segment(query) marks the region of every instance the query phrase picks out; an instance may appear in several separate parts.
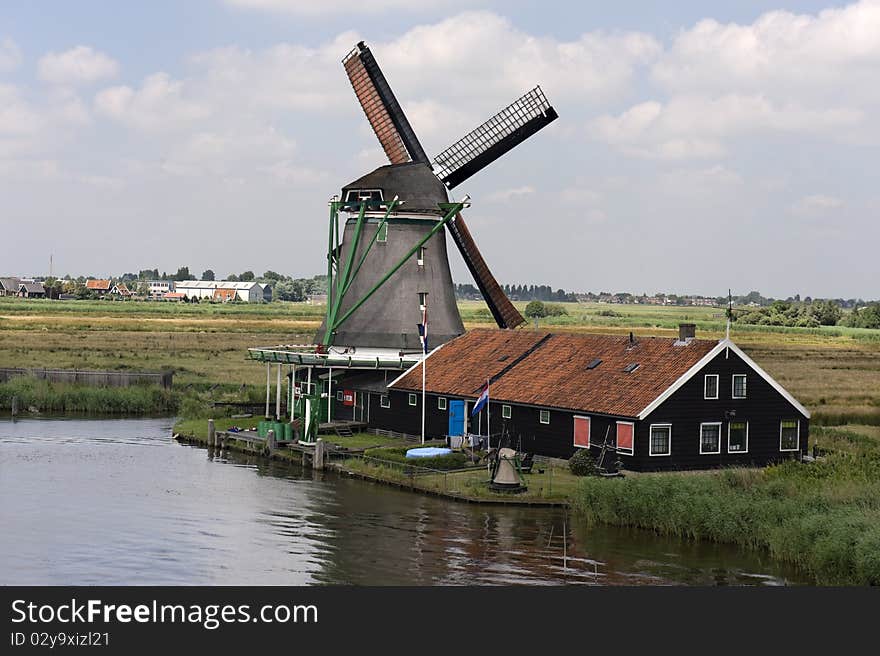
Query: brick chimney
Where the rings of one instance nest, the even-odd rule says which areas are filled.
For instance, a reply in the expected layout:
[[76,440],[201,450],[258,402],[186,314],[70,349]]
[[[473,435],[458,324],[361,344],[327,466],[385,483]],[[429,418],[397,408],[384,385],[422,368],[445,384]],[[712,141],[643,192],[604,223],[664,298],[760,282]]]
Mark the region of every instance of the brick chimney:
[[684,342],[691,339],[695,338],[696,325],[692,323],[679,323],[679,341]]

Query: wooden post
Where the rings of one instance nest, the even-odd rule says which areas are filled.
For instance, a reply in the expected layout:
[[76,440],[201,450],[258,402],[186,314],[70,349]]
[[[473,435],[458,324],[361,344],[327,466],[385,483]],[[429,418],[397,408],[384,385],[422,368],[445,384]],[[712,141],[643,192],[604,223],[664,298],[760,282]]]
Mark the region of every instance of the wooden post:
[[270,403],[271,381],[271,365],[268,361],[266,364],[266,395],[265,414],[265,418],[268,419],[270,418]]
[[275,431],[270,429],[267,433],[267,447],[270,452],[277,449],[277,443],[275,433]]
[[216,443],[216,434],[215,423],[213,419],[208,419],[208,447],[213,448]]
[[276,402],[275,417],[276,421],[280,421],[281,417],[281,410],[280,412],[281,404],[281,376],[282,364],[278,362],[277,369],[276,392]]
[[313,469],[322,470],[324,466],[325,448],[325,444],[322,438],[318,438],[315,445],[315,450],[313,460]]
[[11,402],[11,412],[13,417],[15,417],[18,413],[18,398],[17,396],[13,396]]

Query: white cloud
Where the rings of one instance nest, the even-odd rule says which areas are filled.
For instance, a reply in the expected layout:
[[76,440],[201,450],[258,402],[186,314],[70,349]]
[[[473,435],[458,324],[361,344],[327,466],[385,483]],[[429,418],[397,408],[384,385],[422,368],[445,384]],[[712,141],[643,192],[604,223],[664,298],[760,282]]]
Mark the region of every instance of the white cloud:
[[[101,91],[95,96],[95,107],[96,111],[115,120],[133,127],[146,130],[163,130],[170,129],[207,117],[211,112],[208,106],[185,97],[184,82],[170,78],[168,74],[161,72],[146,77],[139,89],[133,89],[127,85],[108,88]],[[229,93],[235,93],[230,87]]]
[[841,208],[845,205],[844,201],[840,198],[834,196],[821,194],[816,194],[803,197],[792,205],[790,209],[794,214],[807,217],[823,215]]
[[0,39],[0,73],[10,72],[18,68],[22,60],[21,50],[14,41],[8,38]]
[[460,3],[454,3],[449,0],[435,0],[431,4],[416,2],[408,0],[323,0],[319,2],[312,0],[223,0],[226,5],[241,9],[307,16],[319,16],[339,14],[356,14],[379,13],[391,10],[411,12],[415,11],[441,8],[446,5]]
[[17,86],[0,84],[0,136],[17,136],[35,134],[43,127],[44,121],[42,117],[23,97]]
[[49,52],[40,59],[38,65],[38,70],[40,78],[53,84],[64,85],[87,84],[114,77],[119,73],[119,64],[109,56],[90,47],[81,45],[60,53]]
[[[653,67],[654,78],[666,88],[676,90],[777,91],[781,96],[795,91],[817,97],[828,96],[829,86],[851,93],[864,91],[851,88],[853,79],[876,80],[876,68],[880,61],[880,1],[864,0],[843,8],[824,10],[815,15],[776,11],[765,13],[750,25],[722,24],[711,19],[703,20],[678,35],[669,51]],[[875,82],[867,92],[877,99],[878,90]]]
[[743,135],[769,132],[838,135],[840,131],[858,126],[864,118],[861,110],[838,107],[814,109],[792,104],[779,105],[760,95],[748,96],[730,94],[718,97],[686,95],[675,96],[665,103],[650,101],[638,104],[618,115],[603,115],[594,120],[590,127],[592,135],[630,154],[664,159],[711,158],[722,156],[726,150],[726,140]]
[[527,185],[518,187],[506,189],[491,193],[487,197],[487,201],[498,203],[508,203],[526,196],[533,195],[536,191],[534,187],[530,185]]

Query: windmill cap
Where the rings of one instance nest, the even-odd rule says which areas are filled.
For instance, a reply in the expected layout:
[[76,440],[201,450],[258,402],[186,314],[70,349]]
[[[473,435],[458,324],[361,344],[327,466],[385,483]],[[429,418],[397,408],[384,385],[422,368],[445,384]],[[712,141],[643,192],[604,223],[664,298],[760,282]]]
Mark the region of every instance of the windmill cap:
[[342,198],[345,199],[350,191],[382,190],[383,199],[389,200],[396,196],[404,203],[406,213],[424,213],[441,214],[439,204],[449,202],[446,189],[427,164],[419,162],[411,162],[400,164],[392,164],[379,167],[370,173],[342,187]]

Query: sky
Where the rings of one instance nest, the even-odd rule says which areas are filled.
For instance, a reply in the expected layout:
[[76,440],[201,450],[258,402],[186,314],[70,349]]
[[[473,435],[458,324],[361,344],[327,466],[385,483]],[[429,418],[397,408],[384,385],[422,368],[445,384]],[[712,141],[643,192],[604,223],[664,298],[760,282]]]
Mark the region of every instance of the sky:
[[[109,0],[5,0],[0,6],[0,275],[47,275],[51,254],[55,274],[110,276],[143,269],[231,272],[272,270],[299,277],[326,271],[327,202],[344,184],[386,162],[340,64],[357,40],[368,42],[428,154],[434,155],[538,83],[561,118],[454,190],[472,197],[467,222],[493,273],[502,283],[550,285],[576,291],[668,292],[719,295],[757,290],[772,296],[880,298],[880,177],[880,0],[844,3],[747,0],[724,2],[581,2],[358,0],[201,0],[122,3]],[[471,282],[466,268],[454,247],[449,248],[455,282]]]

